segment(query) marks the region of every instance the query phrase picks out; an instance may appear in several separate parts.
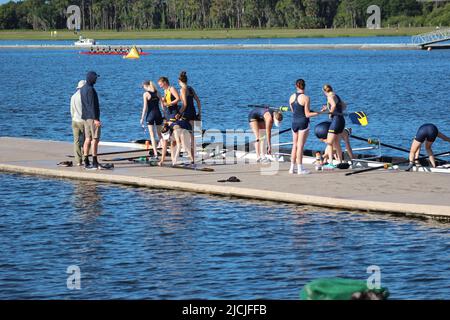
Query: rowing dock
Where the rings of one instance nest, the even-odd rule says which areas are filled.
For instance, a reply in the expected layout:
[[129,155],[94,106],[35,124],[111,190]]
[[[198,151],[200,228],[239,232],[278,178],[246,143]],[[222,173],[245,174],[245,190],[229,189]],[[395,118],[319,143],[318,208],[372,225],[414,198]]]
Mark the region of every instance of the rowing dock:
[[[300,205],[309,205],[347,210],[394,214],[449,220],[450,215],[450,178],[448,174],[410,173],[393,170],[389,171],[378,171],[345,177],[346,170],[338,170],[330,172],[313,172],[308,176],[288,175],[288,163],[279,163],[280,170],[268,170],[269,175],[261,175],[261,164],[212,164],[206,166],[214,168],[214,172],[193,171],[166,167],[149,167],[127,162],[116,165],[115,170],[101,170],[89,171],[76,166],[67,168],[56,166],[58,162],[67,160],[66,155],[72,154],[72,143],[7,137],[0,137],[0,171],[48,177],[84,180],[152,188],[160,188],[223,196],[265,200],[284,203],[294,203]],[[241,181],[236,183],[221,183],[216,181],[231,176],[237,176]],[[99,152],[117,151],[117,147],[101,146]]]

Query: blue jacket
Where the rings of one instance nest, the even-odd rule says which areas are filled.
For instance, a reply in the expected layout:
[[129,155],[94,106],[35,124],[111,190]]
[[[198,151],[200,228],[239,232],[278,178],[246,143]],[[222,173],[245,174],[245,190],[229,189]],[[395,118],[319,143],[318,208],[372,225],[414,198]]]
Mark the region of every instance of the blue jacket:
[[80,90],[82,106],[82,119],[85,120],[91,119],[96,120],[100,120],[100,109],[98,97],[96,90],[94,88],[94,84],[96,83],[97,75],[95,72],[88,72],[86,79],[86,83]]

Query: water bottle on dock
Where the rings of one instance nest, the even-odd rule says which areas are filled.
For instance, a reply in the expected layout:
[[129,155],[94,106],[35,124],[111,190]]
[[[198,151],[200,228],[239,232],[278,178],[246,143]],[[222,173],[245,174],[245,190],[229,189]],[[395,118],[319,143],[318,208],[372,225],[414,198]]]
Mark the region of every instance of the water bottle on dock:
[[316,152],[315,157],[316,157],[315,164],[315,170],[318,171],[322,171],[323,169],[322,164],[323,166],[323,161],[322,156],[320,152]]

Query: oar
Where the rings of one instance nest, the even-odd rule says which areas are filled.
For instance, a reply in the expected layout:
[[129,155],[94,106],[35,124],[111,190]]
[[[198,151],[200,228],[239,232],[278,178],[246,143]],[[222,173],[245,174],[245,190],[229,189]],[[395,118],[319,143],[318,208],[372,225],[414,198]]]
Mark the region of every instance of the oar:
[[[291,128],[290,128],[280,131],[277,133],[271,136],[272,138],[276,136],[280,135],[286,132],[291,131]],[[263,139],[266,137],[255,140],[251,142],[249,142],[249,144],[251,143],[260,142],[261,140],[265,140]]]
[[146,155],[142,156],[137,156],[131,157],[117,158],[109,159],[105,159],[102,161],[109,162],[117,162],[128,161],[143,158],[147,158],[150,156],[145,156]]
[[353,124],[359,125],[364,127],[368,125],[368,119],[367,114],[363,111],[356,111],[358,112],[344,113],[331,113],[329,112],[324,114],[332,114],[337,115],[348,116]]
[[349,117],[353,124],[360,125],[364,127],[368,125],[368,118],[365,112],[363,111],[359,111],[357,112],[353,112],[348,114]]
[[[353,138],[355,138],[354,139],[367,142],[369,144],[377,145],[378,144],[385,147],[395,150],[401,151],[409,154],[410,152],[410,150],[396,146],[388,144],[382,143],[376,139],[367,139],[362,137],[351,135],[349,136]],[[446,161],[441,159],[435,158],[437,160],[442,162],[446,162]],[[418,154],[421,156],[427,156],[424,154]]]
[[[133,150],[123,151],[110,152],[102,153],[98,153],[97,156],[111,155],[122,154],[130,153],[145,152],[149,152],[149,150],[145,149],[134,150],[133,148]],[[67,155],[67,157],[71,158],[75,157],[72,155]],[[89,156],[91,156],[90,154]]]
[[263,105],[251,104],[247,106],[253,108],[267,108],[275,111],[286,112],[290,110],[288,106],[284,106],[276,107],[269,105]]
[[[381,166],[373,167],[356,171],[347,173],[344,175],[348,176],[361,173],[378,170],[379,169],[387,169],[387,168],[406,163],[409,163],[409,159],[407,160],[405,160],[397,162],[390,164],[384,164]],[[446,151],[448,152],[444,152],[436,154],[434,155],[436,156],[441,156],[450,154],[450,151]],[[427,156],[421,156],[423,157],[416,158],[415,161],[421,160],[429,157]]]

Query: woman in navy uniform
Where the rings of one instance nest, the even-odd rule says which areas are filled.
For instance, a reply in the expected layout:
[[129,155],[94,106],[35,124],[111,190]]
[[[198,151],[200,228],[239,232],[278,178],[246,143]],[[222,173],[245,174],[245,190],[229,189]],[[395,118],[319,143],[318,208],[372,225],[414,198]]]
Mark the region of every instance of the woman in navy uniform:
[[[339,143],[340,139],[340,136],[343,132],[345,128],[345,119],[343,113],[346,107],[346,103],[335,93],[331,85],[327,84],[323,86],[323,91],[327,99],[327,103],[326,107],[328,108],[330,115],[331,123],[328,132],[326,142],[328,144],[327,153],[329,162],[324,168],[328,169],[332,169],[337,168],[332,162],[334,150],[340,149]],[[336,154],[339,162],[342,163],[342,152],[337,152]]]
[[310,110],[310,100],[309,96],[305,95],[306,82],[302,79],[298,79],[296,82],[296,92],[291,95],[289,102],[290,108],[293,113],[292,125],[293,145],[291,155],[291,164],[289,172],[290,174],[294,173],[295,164],[297,164],[297,174],[309,174],[310,172],[303,168],[303,154],[304,146],[308,137],[310,129],[310,118],[318,115],[322,112],[314,112]]
[[267,146],[267,153],[271,155],[271,130],[274,125],[278,127],[283,119],[283,116],[281,112],[272,110],[269,108],[255,108],[249,112],[248,118],[249,124],[255,136],[255,147],[257,158],[257,162],[265,162],[269,161],[265,156],[264,151],[261,157],[260,142],[260,130],[266,130]]
[[154,84],[152,81],[146,81],[142,84],[145,91],[143,95],[143,107],[141,119],[141,125],[144,126],[144,121],[147,125],[150,136],[151,144],[154,153],[154,157],[157,158],[157,146],[155,136],[155,128],[160,142],[161,140],[161,127],[163,123],[163,118],[159,107],[160,103],[161,97]]
[[438,129],[434,124],[429,123],[421,126],[418,130],[411,146],[409,158],[410,163],[406,171],[410,171],[414,167],[416,158],[419,158],[420,150],[423,143],[425,143],[425,148],[429,156],[429,160],[432,166],[432,167],[436,167],[436,162],[433,153],[432,149],[432,145],[435,141],[437,137],[445,141],[450,142],[450,138],[441,133]]

